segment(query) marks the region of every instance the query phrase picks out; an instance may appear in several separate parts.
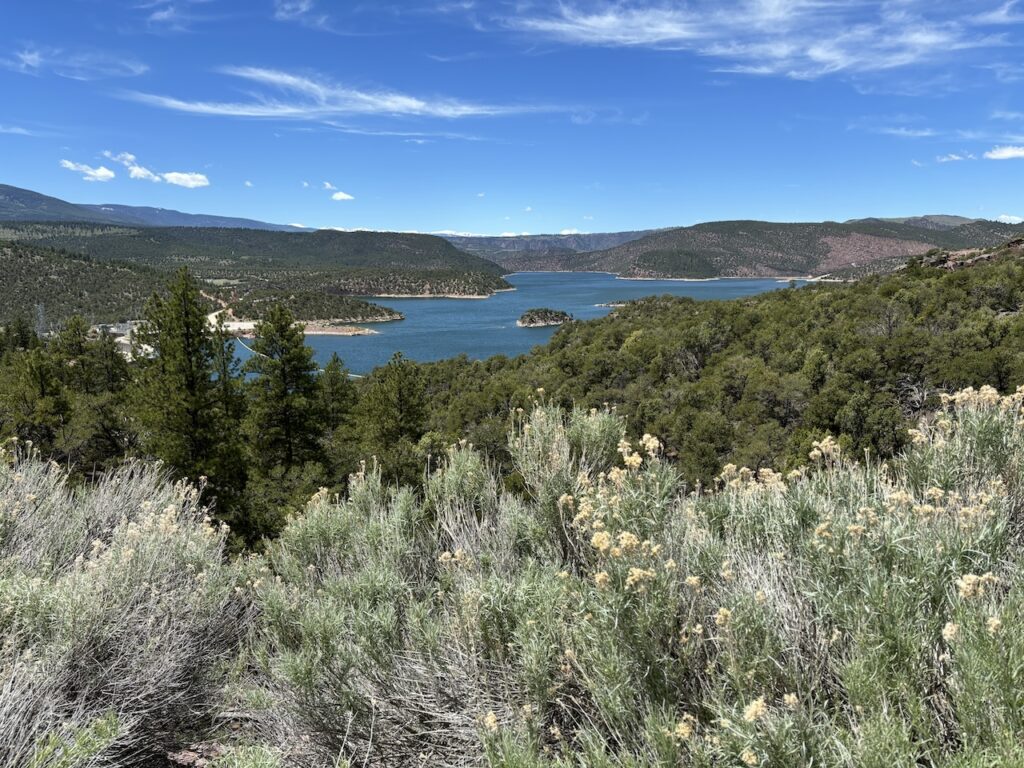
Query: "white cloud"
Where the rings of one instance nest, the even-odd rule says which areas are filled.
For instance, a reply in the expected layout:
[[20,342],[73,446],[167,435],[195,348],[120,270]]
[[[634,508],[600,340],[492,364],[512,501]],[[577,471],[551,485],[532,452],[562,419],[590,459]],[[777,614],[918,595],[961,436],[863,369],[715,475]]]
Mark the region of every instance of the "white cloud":
[[337,201],[343,201],[354,200],[354,197],[342,191],[336,191],[331,195],[331,199]]
[[204,174],[189,172],[176,172],[156,173],[145,167],[138,164],[136,155],[128,152],[114,153],[108,150],[102,153],[105,157],[126,167],[129,172],[129,177],[133,179],[150,181],[156,183],[163,181],[173,185],[189,188],[196,188],[209,186],[209,180]]
[[936,131],[929,128],[912,128],[901,126],[895,127],[881,127],[874,130],[876,133],[906,138],[921,138],[932,137],[936,135]]
[[576,235],[581,234],[580,230],[575,228],[562,229],[559,234],[564,236],[565,235]]
[[114,179],[116,175],[113,171],[103,166],[95,167],[95,168],[85,164],[77,163],[65,159],[60,161],[60,166],[69,170],[83,174],[83,180],[90,182],[105,182]]
[[47,73],[70,79],[87,81],[109,78],[132,77],[143,74],[149,70],[147,65],[129,57],[123,57],[100,51],[66,51],[59,48],[30,46],[14,52],[11,58],[0,58],[0,66],[11,70],[30,75],[40,75]]
[[1005,146],[998,146],[984,153],[985,158],[993,160],[1024,159],[1024,146],[1016,146],[1009,145]]
[[523,209],[525,213],[529,213],[533,211],[533,207],[528,205]]
[[957,162],[977,159],[973,153],[949,153],[947,154],[936,157],[936,162],[941,163]]
[[136,156],[130,153],[124,152],[115,155],[108,150],[103,152],[104,156],[125,166],[129,171],[129,175],[131,179],[147,180],[153,182],[161,182],[160,176],[148,169],[138,164]]
[[924,163],[921,162],[915,159],[911,159],[911,164],[916,167],[924,167]]
[[168,172],[159,175],[166,183],[191,189],[196,188],[208,187],[210,183],[208,179],[204,174],[192,172]]
[[[343,116],[362,115],[405,116],[454,119],[469,117],[485,117],[538,111],[532,107],[479,104],[448,98],[425,99],[390,90],[361,90],[340,85],[321,77],[298,75],[278,70],[254,67],[229,67],[222,70],[225,74],[265,86],[273,92],[257,95],[249,101],[240,102],[193,101],[146,93],[128,92],[125,97],[139,102],[166,109],[203,115],[308,120],[324,120]],[[287,99],[280,98],[281,91],[289,95]]]
[[476,194],[478,198],[484,198],[486,195],[486,193],[484,192],[480,192]]
[[13,126],[0,124],[0,134],[4,134],[26,136],[33,136],[38,135],[27,129],[17,126]]
[[798,79],[812,79],[831,74],[880,72],[927,62],[945,60],[966,49],[990,48],[1007,43],[1001,35],[983,28],[1006,23],[1006,13],[987,18],[955,13],[958,8],[915,0],[887,2],[804,0],[693,0],[687,3],[675,2],[592,0],[566,0],[556,4],[521,4],[521,14],[500,21],[505,27],[571,45],[646,48],[687,51],[724,61],[721,71],[760,75],[777,75]]
[[307,229],[306,225],[299,223],[290,223],[288,226],[304,229]]
[[996,217],[996,221],[1001,223],[1012,224],[1019,224],[1024,223],[1024,218],[1018,216],[1007,214],[1001,214],[1000,216]]
[[244,180],[244,186],[248,188],[252,188],[254,186],[252,181],[248,180]]
[[1003,110],[996,110],[991,115],[992,119],[1001,120],[1013,121],[1015,122],[1024,121],[1024,112]]
[[302,181],[301,184],[303,188],[308,188],[310,185],[308,181]]
[[590,215],[584,215],[583,218],[585,220],[590,221],[594,220],[594,216]]
[[323,189],[328,190],[335,190],[337,189],[331,182],[327,181],[322,181]]

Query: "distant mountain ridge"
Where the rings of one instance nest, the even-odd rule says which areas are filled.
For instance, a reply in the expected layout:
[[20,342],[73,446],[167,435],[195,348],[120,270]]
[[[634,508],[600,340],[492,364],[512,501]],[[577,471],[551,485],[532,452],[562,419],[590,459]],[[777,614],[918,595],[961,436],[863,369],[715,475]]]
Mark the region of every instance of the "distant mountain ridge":
[[529,269],[538,262],[571,254],[609,249],[654,233],[659,230],[641,230],[621,232],[491,236],[443,235],[446,239],[460,249],[498,263],[509,270]]
[[[353,267],[452,269],[485,273],[538,270],[613,272],[628,277],[707,278],[725,276],[781,276],[823,275],[878,264],[896,263],[934,248],[948,249],[990,247],[1023,234],[1024,226],[943,214],[888,218],[867,218],[836,222],[781,223],[758,221],[705,222],[694,226],[620,232],[503,236],[444,235],[443,240],[416,234],[404,240],[400,233],[379,233],[336,239],[320,232],[248,219],[185,213],[166,209],[117,205],[78,205],[17,187],[0,185],[0,222],[46,222],[71,225],[89,223],[154,230],[146,233],[108,233],[119,236],[97,238],[90,232],[87,246],[76,233],[47,234],[48,243],[80,252],[99,248],[104,252],[123,252],[130,241],[135,243],[128,258],[137,258],[138,250],[151,251],[149,240],[158,239],[163,258],[188,251],[188,258],[234,258],[244,253],[247,260],[266,263],[268,252],[305,262],[321,262],[330,254]],[[314,241],[260,240],[244,233],[255,230],[310,234]],[[440,244],[446,240],[454,249],[446,253]]]
[[182,227],[241,228],[274,231],[303,232],[302,228],[286,225],[274,224],[251,219],[201,214],[191,214],[170,209],[112,204],[76,204],[26,189],[0,184],[0,221],[23,221],[65,223],[98,223],[142,227]]
[[[973,248],[994,246],[1024,233],[1024,227],[979,219],[956,223],[957,217],[928,216],[902,220],[865,219],[845,222],[799,223],[779,223],[755,221],[725,221],[661,230],[599,252],[546,254],[528,260],[530,266],[523,266],[524,256],[516,254],[517,268],[572,271],[606,271],[633,278],[678,278],[819,276],[880,261],[897,262],[936,248]],[[505,258],[495,258],[508,268]]]

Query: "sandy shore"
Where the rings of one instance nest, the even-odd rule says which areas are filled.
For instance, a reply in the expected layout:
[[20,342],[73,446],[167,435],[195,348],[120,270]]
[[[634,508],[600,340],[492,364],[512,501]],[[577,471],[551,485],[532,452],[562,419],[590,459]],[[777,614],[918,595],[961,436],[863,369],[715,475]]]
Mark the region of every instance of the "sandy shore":
[[350,336],[373,335],[379,334],[379,331],[374,330],[357,326],[337,325],[324,325],[316,323],[305,323],[305,335],[310,336]]
[[483,295],[453,294],[373,294],[368,298],[399,299],[422,298],[470,299],[486,299],[491,297],[491,294]]

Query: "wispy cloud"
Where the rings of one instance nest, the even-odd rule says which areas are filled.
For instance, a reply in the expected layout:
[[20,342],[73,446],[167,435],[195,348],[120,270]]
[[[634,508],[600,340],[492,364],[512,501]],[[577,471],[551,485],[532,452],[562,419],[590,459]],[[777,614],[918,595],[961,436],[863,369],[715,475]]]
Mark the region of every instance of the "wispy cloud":
[[978,14],[973,19],[974,23],[982,25],[1011,25],[1024,23],[1024,10],[1020,9],[1019,4],[1020,0],[1010,0],[995,8]]
[[696,0],[692,2],[636,2],[601,0],[567,0],[542,11],[540,5],[525,5],[519,14],[499,20],[505,27],[566,44],[609,47],[640,47],[691,52],[720,60],[718,70],[755,75],[779,75],[796,79],[812,79],[831,74],[880,72],[922,63],[944,60],[961,51],[1004,44],[1002,33],[985,28],[1005,24],[1010,16],[997,10],[993,16],[941,14],[941,5],[915,0],[892,2],[861,0],[727,0]]
[[134,77],[145,73],[148,69],[147,65],[131,57],[125,57],[101,51],[69,51],[58,48],[48,47],[26,46],[7,57],[0,58],[0,66],[24,74],[37,76],[47,73],[70,79],[85,81],[112,78]]
[[993,160],[1024,159],[1024,146],[1004,145],[1006,146],[998,146],[984,153],[985,158]]
[[279,70],[255,67],[229,67],[221,70],[224,74],[266,87],[268,91],[242,102],[196,101],[148,93],[128,92],[126,97],[139,102],[166,109],[202,115],[325,121],[331,118],[373,115],[454,119],[470,117],[486,117],[537,111],[536,107],[474,103],[446,97],[422,98],[386,89],[364,90],[341,85],[320,76],[294,74]]
[[60,167],[82,174],[83,181],[92,182],[106,182],[115,178],[116,174],[111,170],[103,166],[94,167],[64,159],[60,161]]
[[156,173],[138,163],[135,155],[127,152],[115,153],[108,150],[103,152],[103,156],[128,168],[130,179],[144,180],[156,183],[163,181],[169,184],[190,188],[196,188],[209,186],[209,180],[204,174],[192,172],[172,172]]
[[959,162],[977,159],[973,153],[949,153],[948,154],[942,155],[936,157],[936,162],[940,163]]
[[292,22],[327,31],[334,31],[329,14],[320,11],[314,0],[274,0],[274,18],[279,21]]
[[18,126],[0,124],[0,134],[16,135],[23,136],[37,136],[37,133],[28,129]]
[[328,190],[335,190],[337,189],[331,182],[327,181],[323,181],[322,184],[323,189]]
[[934,129],[928,128],[913,128],[901,126],[895,127],[881,127],[874,130],[875,133],[905,138],[924,138],[933,137],[938,134]]

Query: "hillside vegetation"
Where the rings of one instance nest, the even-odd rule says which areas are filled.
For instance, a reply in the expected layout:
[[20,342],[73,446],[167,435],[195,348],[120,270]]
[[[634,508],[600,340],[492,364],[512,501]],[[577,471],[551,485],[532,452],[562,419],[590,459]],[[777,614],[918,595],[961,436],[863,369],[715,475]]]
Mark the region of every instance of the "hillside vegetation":
[[546,261],[546,268],[607,271],[630,277],[675,277],[706,278],[722,276],[780,276],[821,275],[882,260],[903,260],[936,247],[958,248],[994,246],[1024,232],[1024,227],[979,220],[944,228],[925,227],[896,221],[865,219],[859,221],[789,224],[749,221],[712,222],[688,227],[663,230],[613,248],[588,254],[564,255]]
[[889,455],[903,446],[907,428],[920,413],[936,405],[938,392],[989,383],[1005,391],[1024,383],[1024,262],[1015,251],[955,272],[919,264],[889,276],[875,276],[850,284],[813,284],[731,301],[699,301],[678,297],[654,297],[629,303],[600,320],[573,323],[558,330],[546,346],[520,358],[477,361],[460,358],[425,365],[432,429],[447,435],[464,436],[501,458],[508,405],[524,405],[538,386],[559,404],[593,407],[614,403],[632,431],[658,433],[687,479],[709,482],[725,463],[780,467],[795,467],[821,433],[833,433],[853,454]]
[[8,237],[47,244],[104,259],[139,262],[156,266],[175,267],[187,264],[196,271],[203,272],[234,266],[254,269],[295,268],[358,268],[477,271],[497,275],[501,275],[501,268],[490,262],[460,251],[442,238],[425,235],[381,232],[343,232],[324,230],[308,233],[273,232],[248,229],[182,227],[160,228],[99,227],[87,225],[40,226],[11,224],[4,228]]
[[585,233],[550,235],[471,236],[445,235],[446,239],[460,249],[496,262],[508,271],[528,271],[532,269],[543,269],[543,265],[556,258],[574,254],[608,249],[650,234],[653,230],[607,233]]
[[115,322],[138,318],[148,297],[163,286],[167,276],[154,270],[134,265],[98,262],[89,258],[60,252],[47,248],[0,241],[0,324],[26,319],[35,325],[41,306],[44,324],[59,323],[74,315],[79,315],[93,322]]
[[[0,506],[6,511],[0,546],[0,634],[8,651],[0,659],[0,766],[146,765],[196,739],[220,740],[227,746],[217,768],[444,765],[531,768],[697,766],[975,767],[1020,764],[1024,679],[1024,586],[1018,532],[1022,512],[1018,481],[1024,468],[1023,397],[982,388],[943,398],[941,411],[915,426],[906,452],[885,463],[849,454],[823,435],[800,468],[787,474],[727,466],[712,488],[697,491],[680,481],[656,436],[627,437],[625,422],[607,410],[565,412],[540,402],[512,423],[508,445],[522,489],[510,492],[473,447],[454,445],[429,475],[422,492],[387,487],[372,466],[357,472],[343,497],[318,492],[263,555],[225,564],[222,531],[204,521],[194,493],[140,467],[110,477],[88,492],[72,493],[61,468],[22,457],[0,463]],[[241,730],[217,728],[226,712]]]
[[[393,233],[317,231],[311,234],[223,228],[134,228],[88,223],[16,223],[0,224],[0,237],[34,249],[47,248],[59,251],[74,262],[115,263],[122,269],[135,266],[141,274],[160,271],[167,275],[184,265],[208,283],[208,293],[241,310],[246,301],[262,301],[269,297],[305,296],[300,308],[305,312],[333,312],[340,302],[337,296],[408,295],[486,296],[509,287],[498,265],[461,251],[439,237]],[[138,317],[139,302],[113,305],[118,317]],[[43,298],[75,288],[74,284],[54,285],[36,295]],[[105,289],[108,307],[120,292],[116,283]],[[378,307],[372,311],[376,318],[395,317],[392,310]],[[62,299],[55,302],[55,319],[66,319]],[[336,319],[331,314],[302,317],[306,320]],[[42,273],[31,278],[42,282]]]

